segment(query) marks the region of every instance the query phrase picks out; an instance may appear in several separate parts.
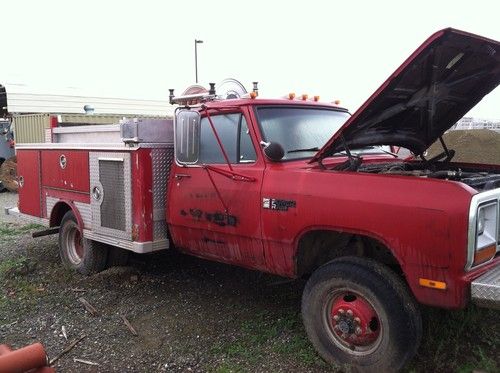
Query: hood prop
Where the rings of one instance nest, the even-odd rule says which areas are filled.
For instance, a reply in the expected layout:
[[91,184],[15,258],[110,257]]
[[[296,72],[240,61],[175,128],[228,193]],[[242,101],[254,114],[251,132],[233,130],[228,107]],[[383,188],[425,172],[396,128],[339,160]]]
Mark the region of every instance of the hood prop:
[[456,152],[452,149],[448,149],[446,145],[442,136],[440,136],[439,139],[444,151],[439,154],[428,160],[424,157],[423,153],[421,154],[420,155],[421,159],[426,163],[433,163],[440,160],[444,157],[446,158],[442,161],[446,163],[452,160]]
[[358,156],[354,156],[351,152],[343,135],[341,135],[340,139],[341,137],[342,144],[348,158],[346,161],[333,167],[332,170],[341,171],[355,171],[358,169],[362,162],[362,158]]

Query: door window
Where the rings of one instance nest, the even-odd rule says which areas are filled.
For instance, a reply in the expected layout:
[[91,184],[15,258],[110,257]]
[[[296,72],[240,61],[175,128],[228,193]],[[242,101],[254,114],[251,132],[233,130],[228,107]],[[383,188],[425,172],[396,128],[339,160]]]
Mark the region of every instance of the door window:
[[[230,162],[233,164],[240,163],[253,163],[256,159],[256,153],[252,143],[247,123],[242,114],[228,114],[226,115],[217,115],[211,116],[212,121],[219,137],[223,145]],[[207,118],[205,116],[201,121],[200,153],[199,164],[222,164],[226,163],[222,152]]]

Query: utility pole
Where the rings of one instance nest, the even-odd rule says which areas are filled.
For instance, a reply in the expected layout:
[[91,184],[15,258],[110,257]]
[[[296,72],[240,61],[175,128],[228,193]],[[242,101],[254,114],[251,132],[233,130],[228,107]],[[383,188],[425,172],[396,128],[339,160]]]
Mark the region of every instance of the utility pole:
[[203,42],[204,41],[195,39],[195,82],[198,83],[198,75],[197,58],[197,45],[203,43]]

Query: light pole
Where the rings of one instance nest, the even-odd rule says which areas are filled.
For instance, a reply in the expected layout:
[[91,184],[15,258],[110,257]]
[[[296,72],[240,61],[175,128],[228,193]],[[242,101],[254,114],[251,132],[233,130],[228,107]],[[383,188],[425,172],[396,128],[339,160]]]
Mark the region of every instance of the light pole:
[[204,41],[195,39],[195,72],[195,80],[197,84],[198,82],[198,76],[197,59],[197,45],[203,43],[203,42]]

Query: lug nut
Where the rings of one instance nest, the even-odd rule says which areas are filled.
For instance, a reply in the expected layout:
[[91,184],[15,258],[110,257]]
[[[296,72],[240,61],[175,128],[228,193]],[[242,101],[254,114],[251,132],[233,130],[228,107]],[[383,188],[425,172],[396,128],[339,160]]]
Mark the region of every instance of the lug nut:
[[355,317],[354,319],[355,323],[360,324],[361,321],[359,317]]
[[362,329],[360,327],[356,327],[355,332],[356,335],[358,335],[362,334]]
[[353,311],[350,309],[347,310],[347,315],[349,316],[353,316]]
[[335,325],[334,328],[334,330],[339,331],[337,330],[341,330],[340,329],[339,325]]
[[341,318],[337,315],[334,315],[333,318],[334,321],[337,321]]
[[339,309],[338,312],[340,314],[344,314],[345,312],[345,310],[341,309]]

